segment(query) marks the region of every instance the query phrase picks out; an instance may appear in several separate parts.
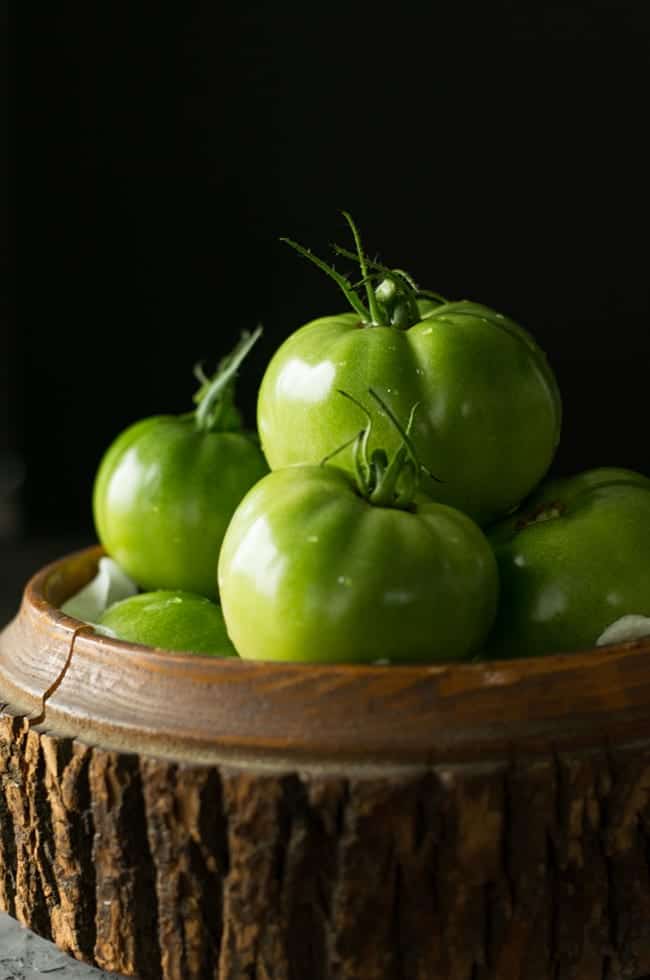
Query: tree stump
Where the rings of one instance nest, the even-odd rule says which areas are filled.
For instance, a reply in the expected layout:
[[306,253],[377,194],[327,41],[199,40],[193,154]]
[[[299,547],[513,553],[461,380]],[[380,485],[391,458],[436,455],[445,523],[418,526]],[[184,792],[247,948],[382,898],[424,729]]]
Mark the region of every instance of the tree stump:
[[168,654],[95,636],[55,608],[95,570],[95,549],[59,561],[36,575],[26,590],[21,610],[0,642],[0,907],[75,957],[144,980],[640,980],[650,973],[650,641],[543,659],[441,667],[378,667],[260,664]]

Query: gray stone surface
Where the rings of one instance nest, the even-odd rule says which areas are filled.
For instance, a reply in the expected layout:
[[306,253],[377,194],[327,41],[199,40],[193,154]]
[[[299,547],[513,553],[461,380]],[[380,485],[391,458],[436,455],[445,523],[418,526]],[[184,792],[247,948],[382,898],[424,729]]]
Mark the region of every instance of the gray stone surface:
[[117,980],[116,975],[103,972],[76,961],[63,953],[50,943],[38,937],[5,914],[0,912],[0,980],[40,980],[51,977],[56,980]]

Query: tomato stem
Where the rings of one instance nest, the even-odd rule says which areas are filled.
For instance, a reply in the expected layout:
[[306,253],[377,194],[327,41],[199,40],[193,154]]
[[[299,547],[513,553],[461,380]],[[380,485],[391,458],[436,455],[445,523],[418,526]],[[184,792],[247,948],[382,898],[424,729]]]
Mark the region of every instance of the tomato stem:
[[[402,291],[407,288],[412,292],[415,299],[430,299],[441,305],[448,304],[449,300],[437,292],[419,288],[412,276],[405,270],[397,268],[391,268],[378,261],[366,258],[367,267],[374,271],[369,273],[366,278],[379,280],[388,279],[393,282],[401,280]],[[336,254],[352,260],[356,260],[356,254],[350,250],[333,243],[332,247]],[[380,280],[378,290],[382,285]]]
[[[363,249],[360,233],[351,215],[346,211],[341,211],[353,235],[355,251],[334,244],[332,248],[336,254],[358,263],[361,273],[361,279],[353,284],[322,259],[312,253],[309,249],[286,237],[280,239],[312,262],[336,282],[365,326],[391,326],[405,331],[422,319],[418,303],[419,299],[432,300],[441,306],[447,305],[448,301],[440,294],[427,290],[420,290],[412,277],[405,270],[397,268],[392,269],[375,260],[370,260]],[[356,291],[363,285],[367,299],[366,307]]]
[[194,414],[197,428],[202,431],[228,431],[242,429],[242,420],[234,402],[235,382],[238,369],[262,333],[262,327],[259,325],[252,333],[244,331],[234,349],[220,361],[215,375],[211,378],[206,377],[200,365],[195,368],[195,373],[202,386],[195,394],[194,400],[197,404]]
[[374,290],[369,279],[367,260],[361,242],[360,234],[356,225],[350,214],[346,211],[341,212],[347,222],[352,232],[355,244],[357,257],[366,291],[370,316],[370,321],[373,326],[386,325],[386,322],[381,315],[380,310]]
[[515,525],[516,530],[522,530],[530,526],[552,520],[562,516],[566,509],[565,505],[559,501],[554,501],[542,504],[529,513],[524,515],[518,519]]
[[306,258],[311,261],[337,283],[353,308],[359,315],[364,323],[368,323],[371,319],[371,315],[368,309],[363,304],[346,278],[308,249],[296,242],[286,237],[283,237],[279,239],[293,248]]
[[322,466],[342,451],[354,444],[355,477],[360,492],[372,505],[400,509],[411,509],[418,489],[422,472],[433,479],[438,480],[418,459],[410,434],[419,402],[412,406],[406,428],[402,426],[390,408],[374,389],[370,388],[369,393],[389,419],[401,437],[402,443],[390,460],[384,449],[378,448],[369,453],[369,441],[374,419],[368,408],[346,391],[339,389],[338,393],[349,400],[363,412],[368,421],[359,433],[330,453],[321,462]]

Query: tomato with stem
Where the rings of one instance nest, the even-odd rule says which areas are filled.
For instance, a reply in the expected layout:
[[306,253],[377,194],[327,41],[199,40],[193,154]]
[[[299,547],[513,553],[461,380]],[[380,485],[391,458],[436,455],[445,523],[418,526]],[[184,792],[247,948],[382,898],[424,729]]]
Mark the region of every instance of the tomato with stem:
[[[369,391],[379,410],[373,415],[353,396],[337,396],[357,414],[364,411],[369,421],[344,446],[329,453],[321,465],[292,466],[272,471],[252,488],[238,507],[227,530],[219,560],[219,587],[227,631],[241,657],[250,659],[316,662],[433,662],[458,660],[478,651],[495,615],[498,585],[494,558],[483,532],[464,512],[432,500],[419,489],[423,479],[436,481],[432,473],[420,463],[412,438],[417,409],[411,406],[408,425],[403,429],[389,405],[373,389]],[[396,429],[400,441],[394,454],[370,445],[379,411]],[[332,465],[338,454],[349,449],[353,453],[354,475]]]
[[260,334],[260,328],[251,335],[245,334],[233,352],[223,360],[212,380],[199,373],[201,387],[195,397],[196,409],[183,415],[158,415],[136,422],[117,437],[101,460],[94,484],[93,507],[97,535],[107,552],[143,590],[178,589],[214,597],[217,589],[216,572],[219,551],[228,522],[246,491],[269,470],[254,433],[245,431],[234,401],[234,384],[238,368]]
[[[355,285],[303,246],[285,240],[337,282],[353,311],[319,318],[298,329],[277,349],[263,377],[258,398],[258,431],[271,470],[291,465],[319,463],[333,445],[341,444],[355,423],[353,405],[336,394],[342,388],[359,400],[371,387],[390,403],[399,417],[406,418],[412,404],[420,403],[411,438],[421,459],[441,480],[424,479],[422,489],[435,499],[461,509],[483,525],[508,513],[535,487],[548,470],[558,444],[561,422],[561,400],[555,377],[544,354],[528,332],[511,319],[477,302],[449,302],[436,293],[419,289],[405,270],[389,268],[366,257],[355,223],[344,213],[354,237],[356,253],[337,247],[337,254],[358,260],[362,279]],[[384,411],[378,411],[372,440],[390,452],[396,451],[400,440]],[[335,463],[349,473],[355,473],[351,447]],[[359,290],[365,290],[365,304]]]

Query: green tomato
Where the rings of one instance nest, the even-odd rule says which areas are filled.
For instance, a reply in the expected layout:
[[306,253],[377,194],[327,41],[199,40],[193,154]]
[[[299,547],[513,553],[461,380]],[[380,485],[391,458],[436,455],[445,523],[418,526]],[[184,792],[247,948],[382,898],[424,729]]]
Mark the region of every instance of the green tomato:
[[464,513],[418,495],[407,510],[372,505],[363,497],[349,475],[332,466],[304,466],[273,471],[250,490],[236,511],[225,537],[219,561],[219,588],[227,630],[241,657],[250,659],[288,661],[341,662],[388,660],[392,662],[454,661],[478,651],[494,619],[497,596],[497,574],[492,552],[482,531]]
[[[360,427],[361,417],[354,405],[339,396],[340,389],[358,398],[374,387],[398,417],[406,418],[414,404],[418,404],[411,436],[420,459],[441,482],[430,480],[423,489],[434,499],[463,510],[483,525],[511,511],[544,476],[553,458],[560,434],[561,406],[557,383],[544,355],[528,333],[512,321],[477,303],[461,302],[420,309],[421,318],[407,328],[365,325],[356,312],[322,318],[303,326],[278,349],[264,376],[258,397],[258,427],[263,449],[272,470],[295,464],[318,464],[332,449],[347,442]],[[378,412],[370,442],[393,450],[399,439],[385,415]],[[353,472],[353,452],[350,447],[333,461],[341,468]]]
[[240,420],[232,401],[234,371],[255,338],[245,340],[198,395],[198,410],[179,416],[161,415],[138,421],[117,437],[98,466],[93,493],[93,511],[98,537],[108,553],[142,589],[178,589],[215,597],[218,554],[228,522],[246,491],[269,470],[255,436],[242,430]]
[[129,597],[114,604],[103,613],[97,625],[118,639],[166,650],[223,656],[235,656],[236,652],[228,638],[221,610],[216,603],[202,596],[181,591],[159,590]]
[[[392,454],[400,438],[388,415],[406,419],[417,405],[416,421],[410,432],[415,453],[430,475],[423,489],[434,499],[463,510],[483,525],[511,511],[537,484],[548,470],[560,438],[561,402],[556,380],[545,356],[527,331],[501,314],[473,301],[450,302],[438,294],[419,288],[407,271],[385,266],[365,254],[358,229],[348,212],[342,212],[354,238],[355,252],[334,245],[335,253],[358,263],[360,278],[357,286],[305,247],[288,239],[282,239],[331,278],[342,291],[354,312],[314,320],[295,332],[275,354],[262,381],[258,401],[258,427],[265,454],[272,470],[295,464],[316,464],[353,440],[361,420],[352,403],[373,389],[390,408],[376,417],[370,443]],[[350,446],[335,458],[335,465],[354,473],[354,451]],[[340,399],[341,390],[353,399]],[[363,286],[367,302],[360,295]]]
[[497,559],[501,583],[499,612],[488,644],[491,657],[516,657],[564,652],[592,647],[610,624],[626,615],[650,616],[650,479],[625,469],[601,468],[569,478],[549,480],[526,503],[520,511],[492,527],[488,533]]

